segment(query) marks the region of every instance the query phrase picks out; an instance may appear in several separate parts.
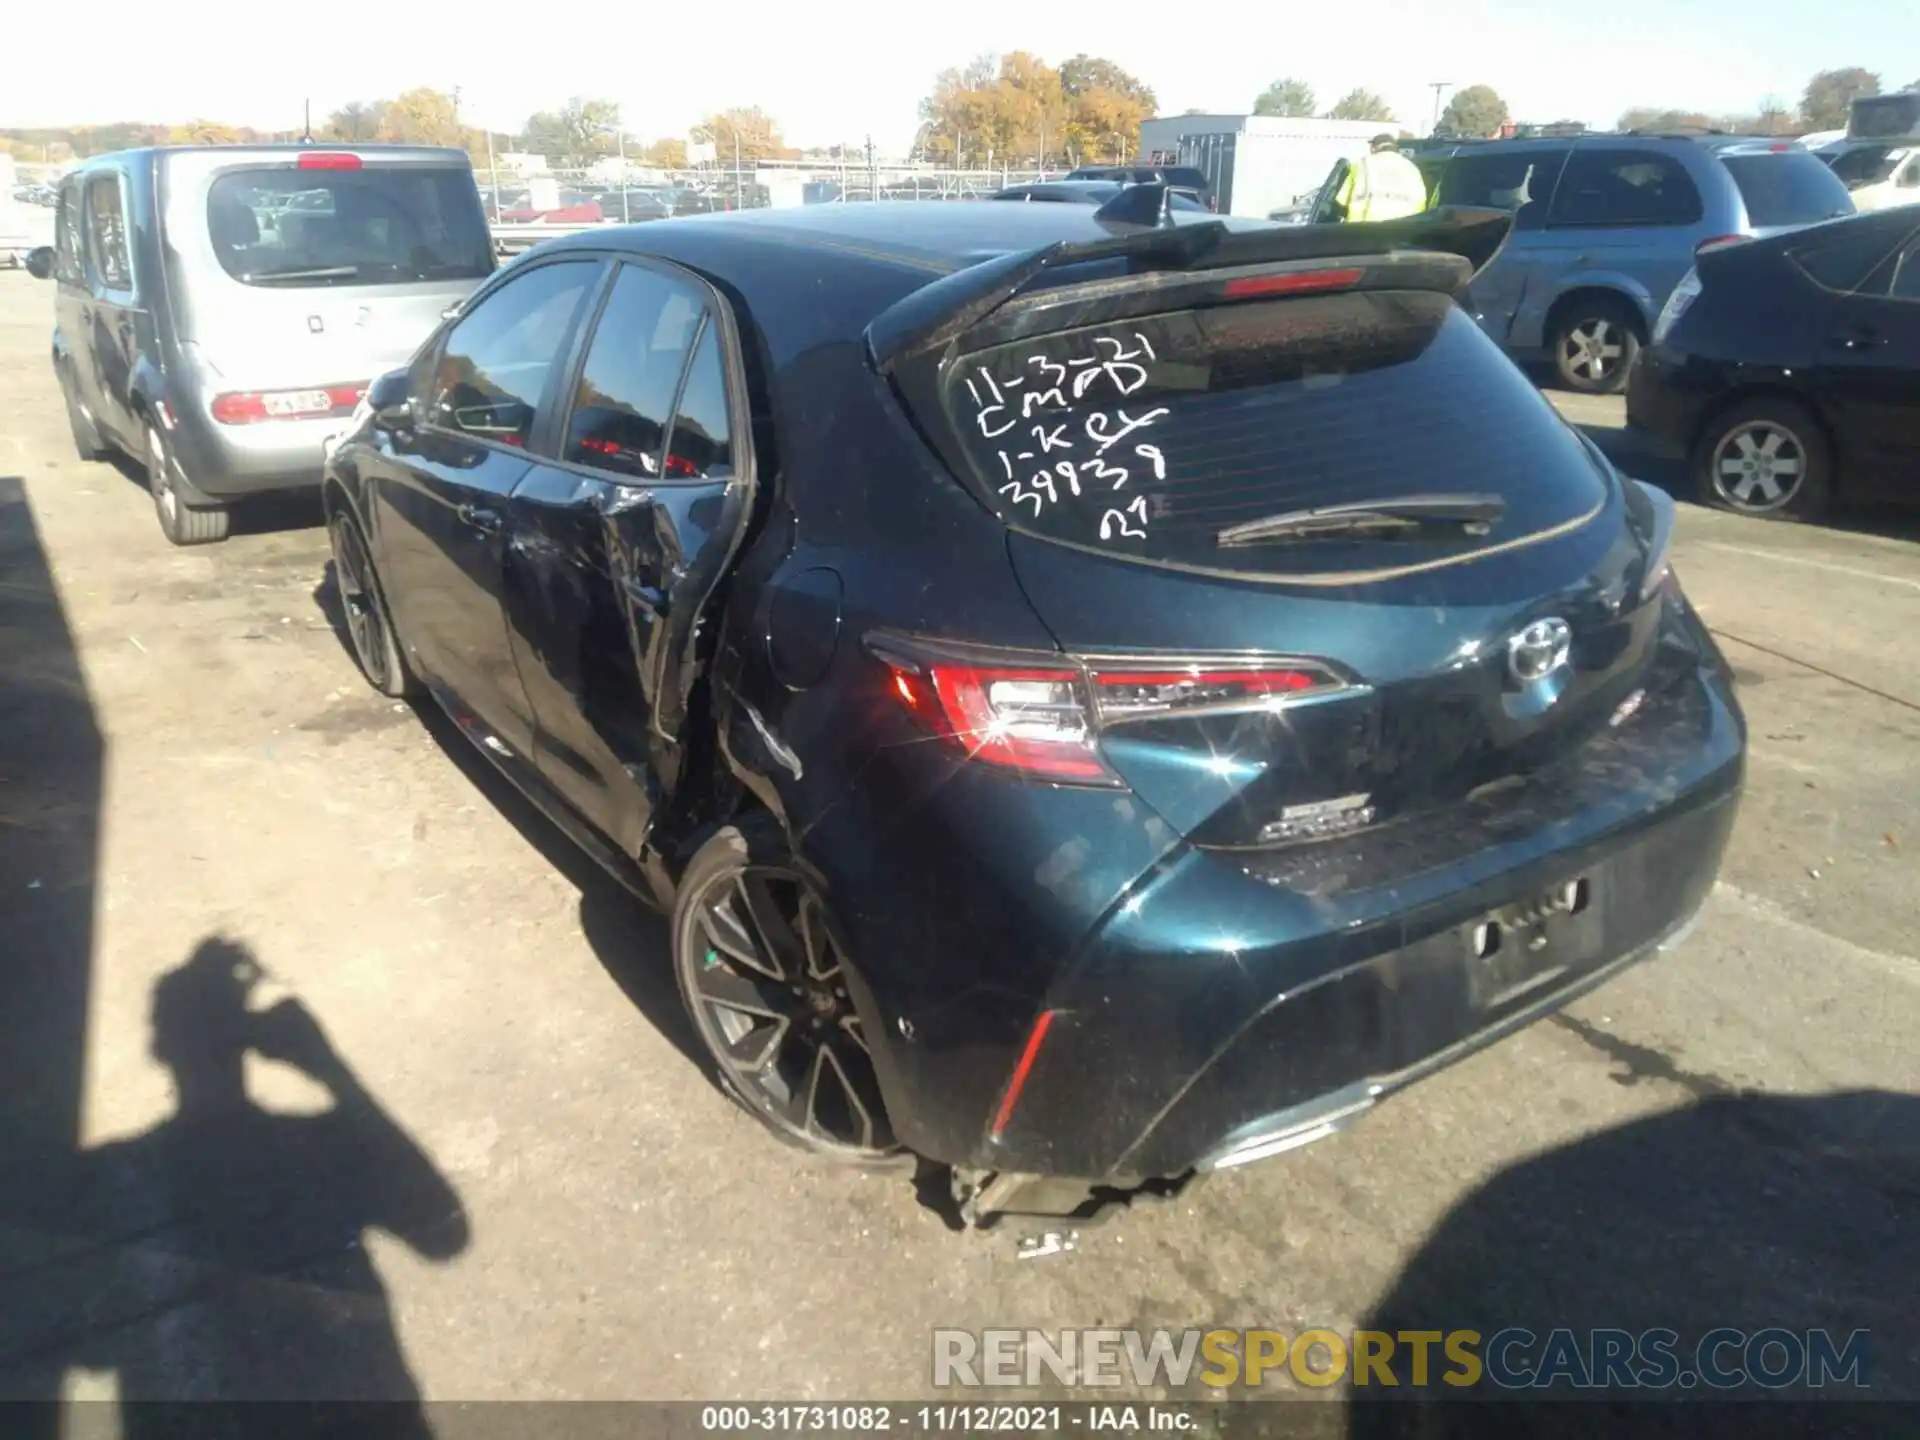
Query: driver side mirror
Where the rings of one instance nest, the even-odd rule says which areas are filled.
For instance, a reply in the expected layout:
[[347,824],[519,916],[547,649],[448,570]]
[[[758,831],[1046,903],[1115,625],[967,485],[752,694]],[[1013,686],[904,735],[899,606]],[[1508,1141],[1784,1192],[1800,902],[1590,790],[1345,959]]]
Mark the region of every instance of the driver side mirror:
[[410,372],[406,367],[384,373],[369,386],[366,399],[374,424],[389,432],[403,432],[412,430],[415,421],[410,392]]
[[52,246],[40,246],[29,251],[24,264],[30,275],[39,280],[49,279],[54,272],[55,260],[55,252]]

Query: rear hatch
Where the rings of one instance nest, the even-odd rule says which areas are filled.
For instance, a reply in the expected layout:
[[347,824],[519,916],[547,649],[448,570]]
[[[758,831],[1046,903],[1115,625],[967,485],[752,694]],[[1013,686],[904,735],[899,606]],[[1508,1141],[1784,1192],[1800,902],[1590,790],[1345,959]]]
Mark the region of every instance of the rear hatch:
[[354,151],[279,150],[218,154],[191,152],[168,155],[170,181],[166,223],[172,297],[181,333],[216,390],[283,391],[361,384],[406,362],[444,314],[494,268],[490,240],[470,167],[458,151],[395,148]]
[[1103,762],[1179,829],[1205,844],[1262,847],[1423,817],[1579,754],[1646,677],[1658,644],[1657,556],[1670,513],[1612,471],[1454,302],[1467,271],[1403,255],[1342,257],[1212,275],[1144,276],[1062,287],[1012,303],[956,341],[928,388],[903,375],[901,388],[959,477],[1006,522],[1011,560],[1029,599],[1064,651],[1082,659]]

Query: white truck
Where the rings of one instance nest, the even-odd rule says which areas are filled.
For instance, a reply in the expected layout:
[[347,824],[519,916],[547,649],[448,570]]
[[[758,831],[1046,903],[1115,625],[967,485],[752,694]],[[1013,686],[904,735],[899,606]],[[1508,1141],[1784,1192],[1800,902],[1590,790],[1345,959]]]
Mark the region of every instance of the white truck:
[[1832,141],[1814,150],[1847,186],[1859,211],[1870,211],[1920,203],[1920,90],[1855,99],[1844,138]]

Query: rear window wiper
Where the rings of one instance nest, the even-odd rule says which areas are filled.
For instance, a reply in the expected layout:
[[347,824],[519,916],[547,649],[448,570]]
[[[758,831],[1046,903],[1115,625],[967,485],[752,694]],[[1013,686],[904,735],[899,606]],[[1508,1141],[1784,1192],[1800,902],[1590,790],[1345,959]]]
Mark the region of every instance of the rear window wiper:
[[1365,532],[1401,533],[1435,529],[1452,529],[1468,535],[1485,535],[1504,513],[1507,504],[1502,496],[1489,493],[1439,493],[1415,495],[1286,512],[1224,528],[1216,534],[1216,545],[1229,548]]
[[357,278],[360,274],[360,266],[348,265],[299,270],[275,271],[256,273],[247,277],[252,283],[261,284],[282,282],[291,283],[305,281],[345,279]]

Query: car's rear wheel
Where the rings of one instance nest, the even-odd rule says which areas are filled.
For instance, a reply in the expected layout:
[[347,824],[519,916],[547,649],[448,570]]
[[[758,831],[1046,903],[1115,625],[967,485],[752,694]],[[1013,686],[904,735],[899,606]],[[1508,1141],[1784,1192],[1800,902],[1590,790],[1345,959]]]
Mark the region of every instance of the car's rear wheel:
[[358,664],[369,683],[382,695],[403,700],[415,695],[419,685],[406,660],[391,621],[365,539],[354,516],[341,509],[329,519],[329,534],[334,561],[335,582],[343,609],[348,638]]
[[687,866],[676,894],[672,930],[675,968],[684,1001],[722,1088],[779,1137],[816,1155],[855,1165],[884,1163],[899,1158],[842,947],[819,890],[794,861],[777,824],[761,812],[712,835]]
[[108,449],[90,418],[86,415],[75,396],[69,376],[62,366],[60,377],[60,383],[73,441],[78,457],[84,461],[97,461],[106,457]]
[[1739,404],[1710,423],[1696,455],[1696,479],[1702,498],[1720,507],[1755,517],[1812,520],[1824,515],[1831,501],[1831,452],[1818,420],[1803,407],[1785,398],[1765,397]]
[[146,463],[147,481],[162,531],[173,544],[183,546],[217,542],[228,537],[231,521],[230,512],[222,506],[191,506],[182,498],[176,485],[170,454],[160,430],[150,422],[146,425]]
[[1574,302],[1560,311],[1552,337],[1555,367],[1560,382],[1569,390],[1590,394],[1609,394],[1621,391],[1641,346],[1638,321],[1621,302],[1598,299]]

